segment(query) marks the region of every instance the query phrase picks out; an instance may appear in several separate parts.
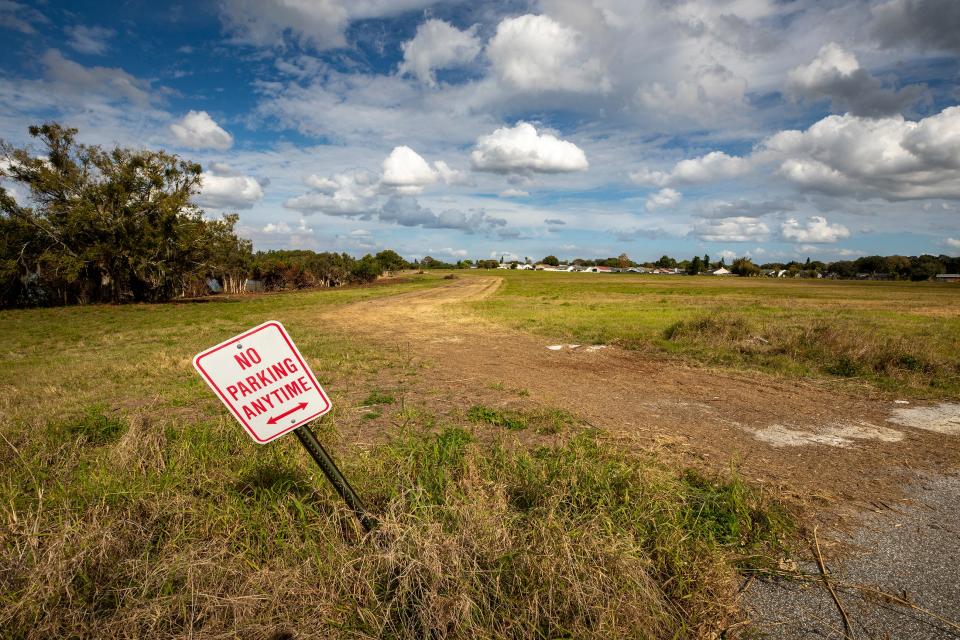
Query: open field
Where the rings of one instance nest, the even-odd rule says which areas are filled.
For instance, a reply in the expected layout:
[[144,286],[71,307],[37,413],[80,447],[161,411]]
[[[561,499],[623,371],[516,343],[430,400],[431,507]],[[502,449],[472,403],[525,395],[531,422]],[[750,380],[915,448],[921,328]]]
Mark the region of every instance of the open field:
[[[0,462],[5,470],[0,487],[0,627],[3,637],[419,638],[424,637],[712,637],[757,631],[735,594],[743,572],[790,567],[814,524],[842,532],[857,528],[861,511],[879,504],[908,509],[904,488],[916,472],[948,474],[960,466],[958,418],[916,398],[955,398],[954,380],[940,370],[838,377],[799,352],[795,367],[764,359],[722,341],[706,342],[678,323],[718,310],[743,316],[772,343],[765,317],[798,324],[838,317],[870,325],[870,340],[896,339],[898,322],[911,326],[907,346],[942,366],[956,342],[958,293],[942,287],[899,288],[868,283],[800,283],[495,272],[420,276],[378,286],[161,305],[103,306],[0,313]],[[270,317],[284,322],[334,401],[334,411],[317,426],[319,433],[383,525],[366,539],[292,437],[261,448],[253,444],[210,394],[189,364],[194,353]],[[908,383],[913,415],[891,401],[890,387]],[[559,340],[613,345],[605,349],[546,349]],[[821,538],[828,559],[841,552],[835,536]]]
[[865,380],[887,390],[923,397],[960,397],[960,287],[937,283],[736,278],[647,275],[496,271],[505,281],[495,296],[474,303],[475,308],[488,317],[559,340],[587,344],[613,344],[654,354],[674,354],[707,364],[759,370],[799,377],[819,376]]
[[[481,636],[673,637],[708,634],[741,620],[732,598],[737,566],[759,566],[793,536],[790,517],[783,508],[739,478],[674,469],[649,451],[617,452],[604,434],[559,409],[491,406],[501,394],[494,390],[437,411],[421,389],[429,365],[367,340],[332,321],[391,295],[418,296],[443,282],[435,276],[387,286],[149,306],[104,306],[9,312],[2,315],[2,463],[0,553],[0,626],[3,638],[90,637],[370,637]],[[382,524],[374,535],[361,541],[353,520],[292,438],[259,448],[223,412],[189,365],[192,354],[230,334],[270,318],[283,320],[332,396],[336,408],[319,430]]]

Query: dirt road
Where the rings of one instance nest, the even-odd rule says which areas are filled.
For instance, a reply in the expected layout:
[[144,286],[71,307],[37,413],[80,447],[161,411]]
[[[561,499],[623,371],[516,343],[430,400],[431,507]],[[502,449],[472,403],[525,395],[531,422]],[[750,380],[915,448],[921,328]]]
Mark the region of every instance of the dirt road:
[[[918,557],[917,549],[937,549],[934,555],[960,550],[960,531],[912,526],[915,521],[940,521],[929,505],[945,510],[960,497],[960,483],[947,482],[958,491],[956,496],[926,495],[916,478],[943,478],[960,468],[960,405],[899,403],[885,394],[870,391],[854,394],[823,383],[689,366],[612,347],[563,345],[485,320],[461,304],[493,295],[502,282],[496,277],[467,277],[437,288],[366,301],[342,309],[327,319],[352,334],[402,353],[427,368],[410,390],[434,411],[456,413],[477,402],[493,406],[539,405],[564,408],[630,446],[655,447],[687,464],[722,471],[736,464],[744,475],[805,505],[808,514],[829,533],[820,535],[830,564],[838,563],[845,575],[856,577],[868,567],[878,586],[902,589],[905,584],[926,584],[923,597],[945,616],[960,608],[949,571],[916,568],[907,583],[900,579],[900,563],[883,562],[882,558]],[[823,595],[809,589],[767,583],[756,586],[746,605],[768,637],[813,638],[842,637],[838,613],[827,606],[810,618],[811,603],[823,604]],[[869,637],[884,637],[884,629],[900,620],[898,638],[954,637],[950,628],[924,621],[911,632],[915,611],[889,612],[889,605],[867,605],[857,627]],[[871,549],[854,551],[849,543],[872,527]],[[771,595],[777,588],[791,591],[790,598]]]
[[467,406],[479,398],[501,404],[509,399],[490,392],[490,385],[527,390],[530,402],[564,408],[630,443],[659,446],[719,469],[736,462],[749,478],[774,485],[800,499],[822,501],[827,516],[843,516],[863,508],[886,509],[902,497],[902,481],[915,470],[934,471],[957,468],[960,458],[960,437],[890,422],[904,407],[878,394],[849,395],[816,383],[682,365],[615,348],[568,347],[521,331],[511,330],[472,314],[460,304],[492,295],[501,283],[498,277],[468,277],[437,288],[360,302],[338,312],[331,320],[350,331],[409,354],[430,366],[429,391]]

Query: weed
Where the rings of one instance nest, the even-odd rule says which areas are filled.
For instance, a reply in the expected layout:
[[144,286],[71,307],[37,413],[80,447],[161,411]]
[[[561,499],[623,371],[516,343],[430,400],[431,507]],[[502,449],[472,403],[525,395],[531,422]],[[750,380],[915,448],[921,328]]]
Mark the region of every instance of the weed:
[[392,394],[374,390],[362,401],[362,405],[366,406],[394,404],[395,400],[395,396]]
[[72,437],[81,437],[88,443],[94,445],[101,445],[116,441],[122,436],[127,427],[125,422],[116,416],[108,415],[104,406],[99,404],[88,407],[84,413],[78,418],[65,423],[66,430]]
[[471,421],[487,424],[492,426],[501,427],[511,430],[521,430],[526,429],[529,425],[526,417],[520,413],[515,411],[494,409],[480,405],[474,405],[467,411],[467,416]]

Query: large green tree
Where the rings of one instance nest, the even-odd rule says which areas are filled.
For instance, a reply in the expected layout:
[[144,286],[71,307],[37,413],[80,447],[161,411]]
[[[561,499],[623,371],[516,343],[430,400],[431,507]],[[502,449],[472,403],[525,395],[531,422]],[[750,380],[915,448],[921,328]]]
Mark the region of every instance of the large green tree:
[[[41,143],[45,152],[39,156],[29,149],[0,143],[0,152],[6,160],[4,175],[29,189],[29,206],[21,206],[5,195],[0,201],[4,225],[24,234],[20,278],[56,302],[120,301],[162,301],[184,292],[187,282],[209,276],[239,275],[250,255],[250,245],[234,235],[235,215],[211,223],[191,200],[201,187],[201,166],[162,151],[120,148],[109,150],[76,142],[77,130],[50,123],[29,128],[29,133]],[[17,253],[17,247],[4,246],[4,265]]]

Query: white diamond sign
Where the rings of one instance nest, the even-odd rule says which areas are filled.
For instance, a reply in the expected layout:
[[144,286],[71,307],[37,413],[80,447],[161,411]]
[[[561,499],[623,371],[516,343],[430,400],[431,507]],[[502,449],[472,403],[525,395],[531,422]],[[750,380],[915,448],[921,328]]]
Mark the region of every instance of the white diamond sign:
[[284,327],[277,321],[268,321],[198,354],[193,360],[194,366],[207,383],[256,442],[265,444],[327,413],[331,408],[331,403]]

